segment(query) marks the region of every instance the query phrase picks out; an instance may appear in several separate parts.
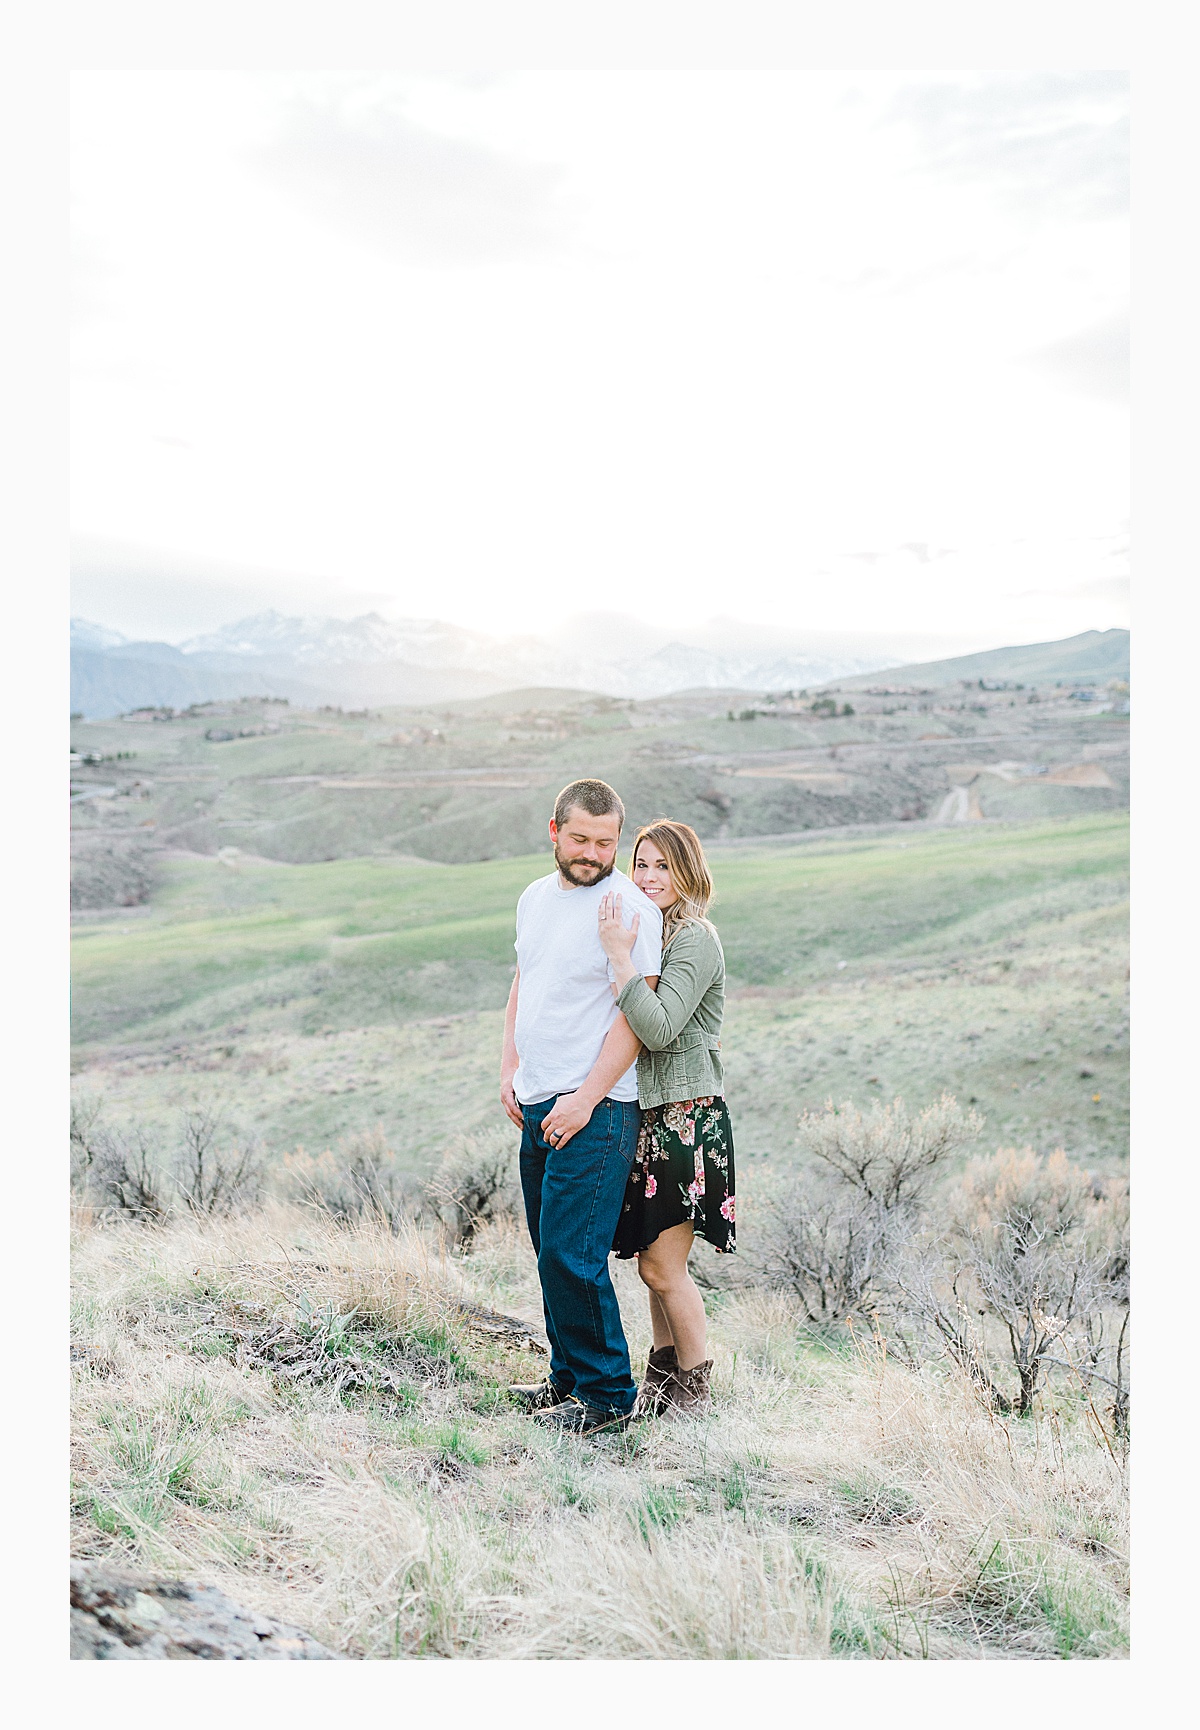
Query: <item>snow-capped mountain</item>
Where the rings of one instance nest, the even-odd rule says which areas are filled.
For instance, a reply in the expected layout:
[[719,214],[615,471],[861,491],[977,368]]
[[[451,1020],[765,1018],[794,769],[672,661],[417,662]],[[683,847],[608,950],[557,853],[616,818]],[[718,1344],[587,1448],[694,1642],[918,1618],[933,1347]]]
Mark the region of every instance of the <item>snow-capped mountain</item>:
[[106,650],[122,645],[128,640],[121,633],[94,622],[80,618],[72,618],[70,622],[70,639],[72,648],[80,648],[90,650]]
[[442,701],[524,687],[573,687],[626,698],[648,698],[696,687],[758,691],[801,687],[894,664],[904,656],[872,642],[787,640],[769,629],[724,621],[679,636],[619,615],[593,614],[570,620],[543,636],[498,637],[428,618],[389,620],[374,612],[347,620],[324,616],[291,616],[270,609],[178,644],[135,642],[88,620],[72,621],[73,708],[88,714],[113,713],[141,702],[179,704],[239,694],[288,696],[292,701],[380,705]]
[[320,666],[400,660],[417,665],[460,665],[472,648],[494,649],[494,640],[433,620],[386,621],[376,612],[348,620],[320,617],[288,617],[272,609],[186,641],[180,647],[185,654],[222,655],[287,660],[298,666]]
[[867,671],[886,662],[887,657],[806,652],[779,654],[779,641],[764,630],[753,647],[742,642],[735,653],[722,653],[696,642],[672,640],[659,630],[614,618],[601,619],[583,647],[578,630],[569,626],[549,636],[495,637],[438,621],[417,619],[386,620],[374,612],[351,620],[293,617],[269,610],[181,644],[182,653],[227,665],[230,657],[258,660],[280,671],[378,666],[390,662],[425,668],[469,670],[516,684],[575,686],[627,697],[645,697],[691,687],[781,688]]

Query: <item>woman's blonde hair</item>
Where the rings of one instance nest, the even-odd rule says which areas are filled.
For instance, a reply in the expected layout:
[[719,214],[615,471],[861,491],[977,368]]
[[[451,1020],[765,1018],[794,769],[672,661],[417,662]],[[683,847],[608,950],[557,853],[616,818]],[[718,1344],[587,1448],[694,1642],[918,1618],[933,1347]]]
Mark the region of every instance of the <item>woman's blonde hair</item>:
[[671,820],[661,819],[641,829],[636,836],[631,857],[630,872],[636,867],[638,852],[643,841],[648,841],[658,849],[667,862],[673,887],[679,899],[664,912],[663,941],[667,943],[686,922],[697,921],[707,924],[706,914],[714,893],[714,886],[700,839],[689,825]]

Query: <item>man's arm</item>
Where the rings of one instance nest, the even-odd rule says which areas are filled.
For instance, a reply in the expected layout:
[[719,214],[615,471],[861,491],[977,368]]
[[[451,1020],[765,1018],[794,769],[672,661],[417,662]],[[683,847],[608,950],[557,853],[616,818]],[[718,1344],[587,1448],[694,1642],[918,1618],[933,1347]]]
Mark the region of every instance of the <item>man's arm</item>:
[[572,1093],[561,1095],[542,1123],[543,1134],[561,1147],[586,1126],[595,1108],[636,1059],[641,1047],[623,1014],[618,1014],[606,1037],[599,1055],[583,1084]]
[[513,1079],[519,1064],[519,1057],[515,1043],[515,1026],[517,1011],[519,983],[519,966],[509,993],[505,1014],[500,1097],[506,1113],[512,1122],[519,1128],[524,1128],[523,1116],[513,1090]]

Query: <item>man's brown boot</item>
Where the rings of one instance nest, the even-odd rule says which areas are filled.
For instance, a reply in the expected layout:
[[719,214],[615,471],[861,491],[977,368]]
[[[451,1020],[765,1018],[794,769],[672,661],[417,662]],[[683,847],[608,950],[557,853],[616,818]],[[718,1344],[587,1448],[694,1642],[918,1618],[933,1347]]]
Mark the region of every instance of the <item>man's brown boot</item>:
[[711,1410],[710,1376],[712,1368],[712,1359],[686,1370],[675,1369],[662,1391],[664,1415],[697,1415]]
[[661,1411],[663,1404],[663,1390],[677,1369],[677,1358],[674,1344],[650,1350],[644,1376],[637,1399],[637,1415],[651,1415]]

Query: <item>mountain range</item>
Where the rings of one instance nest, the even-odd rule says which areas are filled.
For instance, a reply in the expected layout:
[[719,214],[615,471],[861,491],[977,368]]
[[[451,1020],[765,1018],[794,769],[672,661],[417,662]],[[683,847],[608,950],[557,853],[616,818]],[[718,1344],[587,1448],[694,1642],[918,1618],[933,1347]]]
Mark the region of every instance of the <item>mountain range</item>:
[[898,652],[886,641],[831,638],[789,641],[766,628],[716,624],[692,633],[690,642],[616,615],[594,615],[571,621],[549,635],[501,638],[430,619],[386,620],[374,612],[350,620],[291,616],[270,609],[179,644],[132,640],[83,618],[72,620],[72,710],[97,719],[147,705],[173,706],[240,696],[277,696],[308,705],[381,706],[483,696],[520,686],[586,689],[626,698],[651,697],[686,688],[770,689],[803,685],[894,664]]
[[[349,619],[291,616],[270,609],[183,642],[132,641],[99,623],[71,620],[71,711],[97,720],[146,706],[181,708],[196,703],[246,696],[275,696],[309,708],[327,704],[349,707],[436,703],[523,687],[550,687],[599,691],[615,697],[647,698],[695,688],[762,691],[812,687],[894,669],[912,645],[901,639],[794,635],[722,620],[675,635],[614,614],[577,617],[544,636],[496,637],[433,619],[386,620],[376,612]],[[976,675],[950,671],[959,661],[904,665],[895,676],[915,679],[945,668],[945,679]],[[1031,650],[996,650],[958,660],[983,663],[991,656],[1031,655]],[[1085,638],[1124,639],[1127,670],[1128,632],[1085,633]],[[1020,677],[982,668],[977,676]]]

